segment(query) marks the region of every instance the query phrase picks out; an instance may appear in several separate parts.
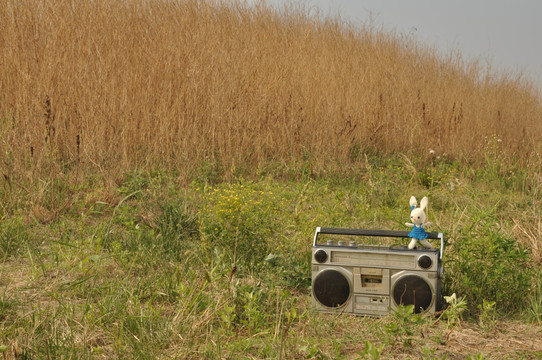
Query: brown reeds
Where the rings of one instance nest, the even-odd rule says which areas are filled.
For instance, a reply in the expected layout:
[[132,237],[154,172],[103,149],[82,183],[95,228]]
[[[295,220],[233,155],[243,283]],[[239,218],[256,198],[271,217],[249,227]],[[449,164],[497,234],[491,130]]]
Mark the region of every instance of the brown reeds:
[[10,169],[40,171],[50,165],[121,170],[154,166],[173,167],[184,173],[207,159],[219,161],[227,167],[237,164],[256,165],[272,160],[295,161],[310,153],[316,163],[329,159],[348,160],[354,149],[374,148],[383,153],[397,151],[425,154],[430,149],[453,156],[476,157],[486,138],[495,137],[506,151],[521,160],[539,148],[542,131],[542,107],[539,94],[527,80],[504,74],[487,73],[475,62],[464,62],[460,56],[439,56],[436,51],[391,34],[341,23],[339,19],[316,18],[302,9],[272,10],[264,5],[250,7],[237,2],[162,0],[5,0],[0,3],[0,145],[4,174]]

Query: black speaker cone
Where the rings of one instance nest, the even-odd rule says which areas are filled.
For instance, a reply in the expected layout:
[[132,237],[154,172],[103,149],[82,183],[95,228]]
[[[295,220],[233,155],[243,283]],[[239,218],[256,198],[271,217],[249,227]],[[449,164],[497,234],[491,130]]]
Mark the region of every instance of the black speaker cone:
[[414,275],[407,275],[398,280],[393,287],[393,300],[398,305],[414,305],[414,312],[419,313],[425,311],[429,308],[432,302],[432,290],[428,283],[421,277]]
[[350,284],[347,278],[340,272],[333,269],[321,271],[313,281],[313,293],[318,302],[327,307],[334,308],[344,306],[350,297],[351,291]]

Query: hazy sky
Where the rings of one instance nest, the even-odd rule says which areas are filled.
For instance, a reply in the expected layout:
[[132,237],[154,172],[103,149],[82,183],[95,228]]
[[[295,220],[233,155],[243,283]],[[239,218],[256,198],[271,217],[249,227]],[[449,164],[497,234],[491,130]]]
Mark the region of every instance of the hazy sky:
[[[460,50],[465,59],[475,59],[488,60],[494,69],[502,69],[513,74],[520,72],[537,84],[542,90],[542,0],[293,0],[307,4],[309,8],[316,7],[326,14],[340,14],[341,18],[360,24],[367,22],[372,18],[376,26],[392,30],[399,34],[412,37],[419,42],[434,46],[445,54],[454,49]],[[292,0],[266,0],[270,4],[279,4],[288,3]]]

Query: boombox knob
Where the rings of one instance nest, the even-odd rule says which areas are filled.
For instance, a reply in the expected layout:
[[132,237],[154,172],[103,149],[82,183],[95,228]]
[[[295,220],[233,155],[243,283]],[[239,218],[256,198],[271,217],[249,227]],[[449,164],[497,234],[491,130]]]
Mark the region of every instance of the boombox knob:
[[315,260],[319,263],[323,263],[327,260],[328,256],[327,252],[321,248],[314,253],[314,256]]
[[425,269],[429,269],[432,265],[433,262],[431,258],[427,255],[423,255],[418,258],[418,264],[421,268]]

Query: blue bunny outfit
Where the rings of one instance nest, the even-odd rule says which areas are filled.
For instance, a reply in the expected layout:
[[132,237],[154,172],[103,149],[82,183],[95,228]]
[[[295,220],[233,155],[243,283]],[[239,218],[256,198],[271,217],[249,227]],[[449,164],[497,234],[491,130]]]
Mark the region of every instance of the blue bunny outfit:
[[425,230],[422,226],[417,227],[415,224],[414,227],[411,232],[408,233],[408,236],[415,239],[419,240],[423,240],[428,238],[428,235]]

